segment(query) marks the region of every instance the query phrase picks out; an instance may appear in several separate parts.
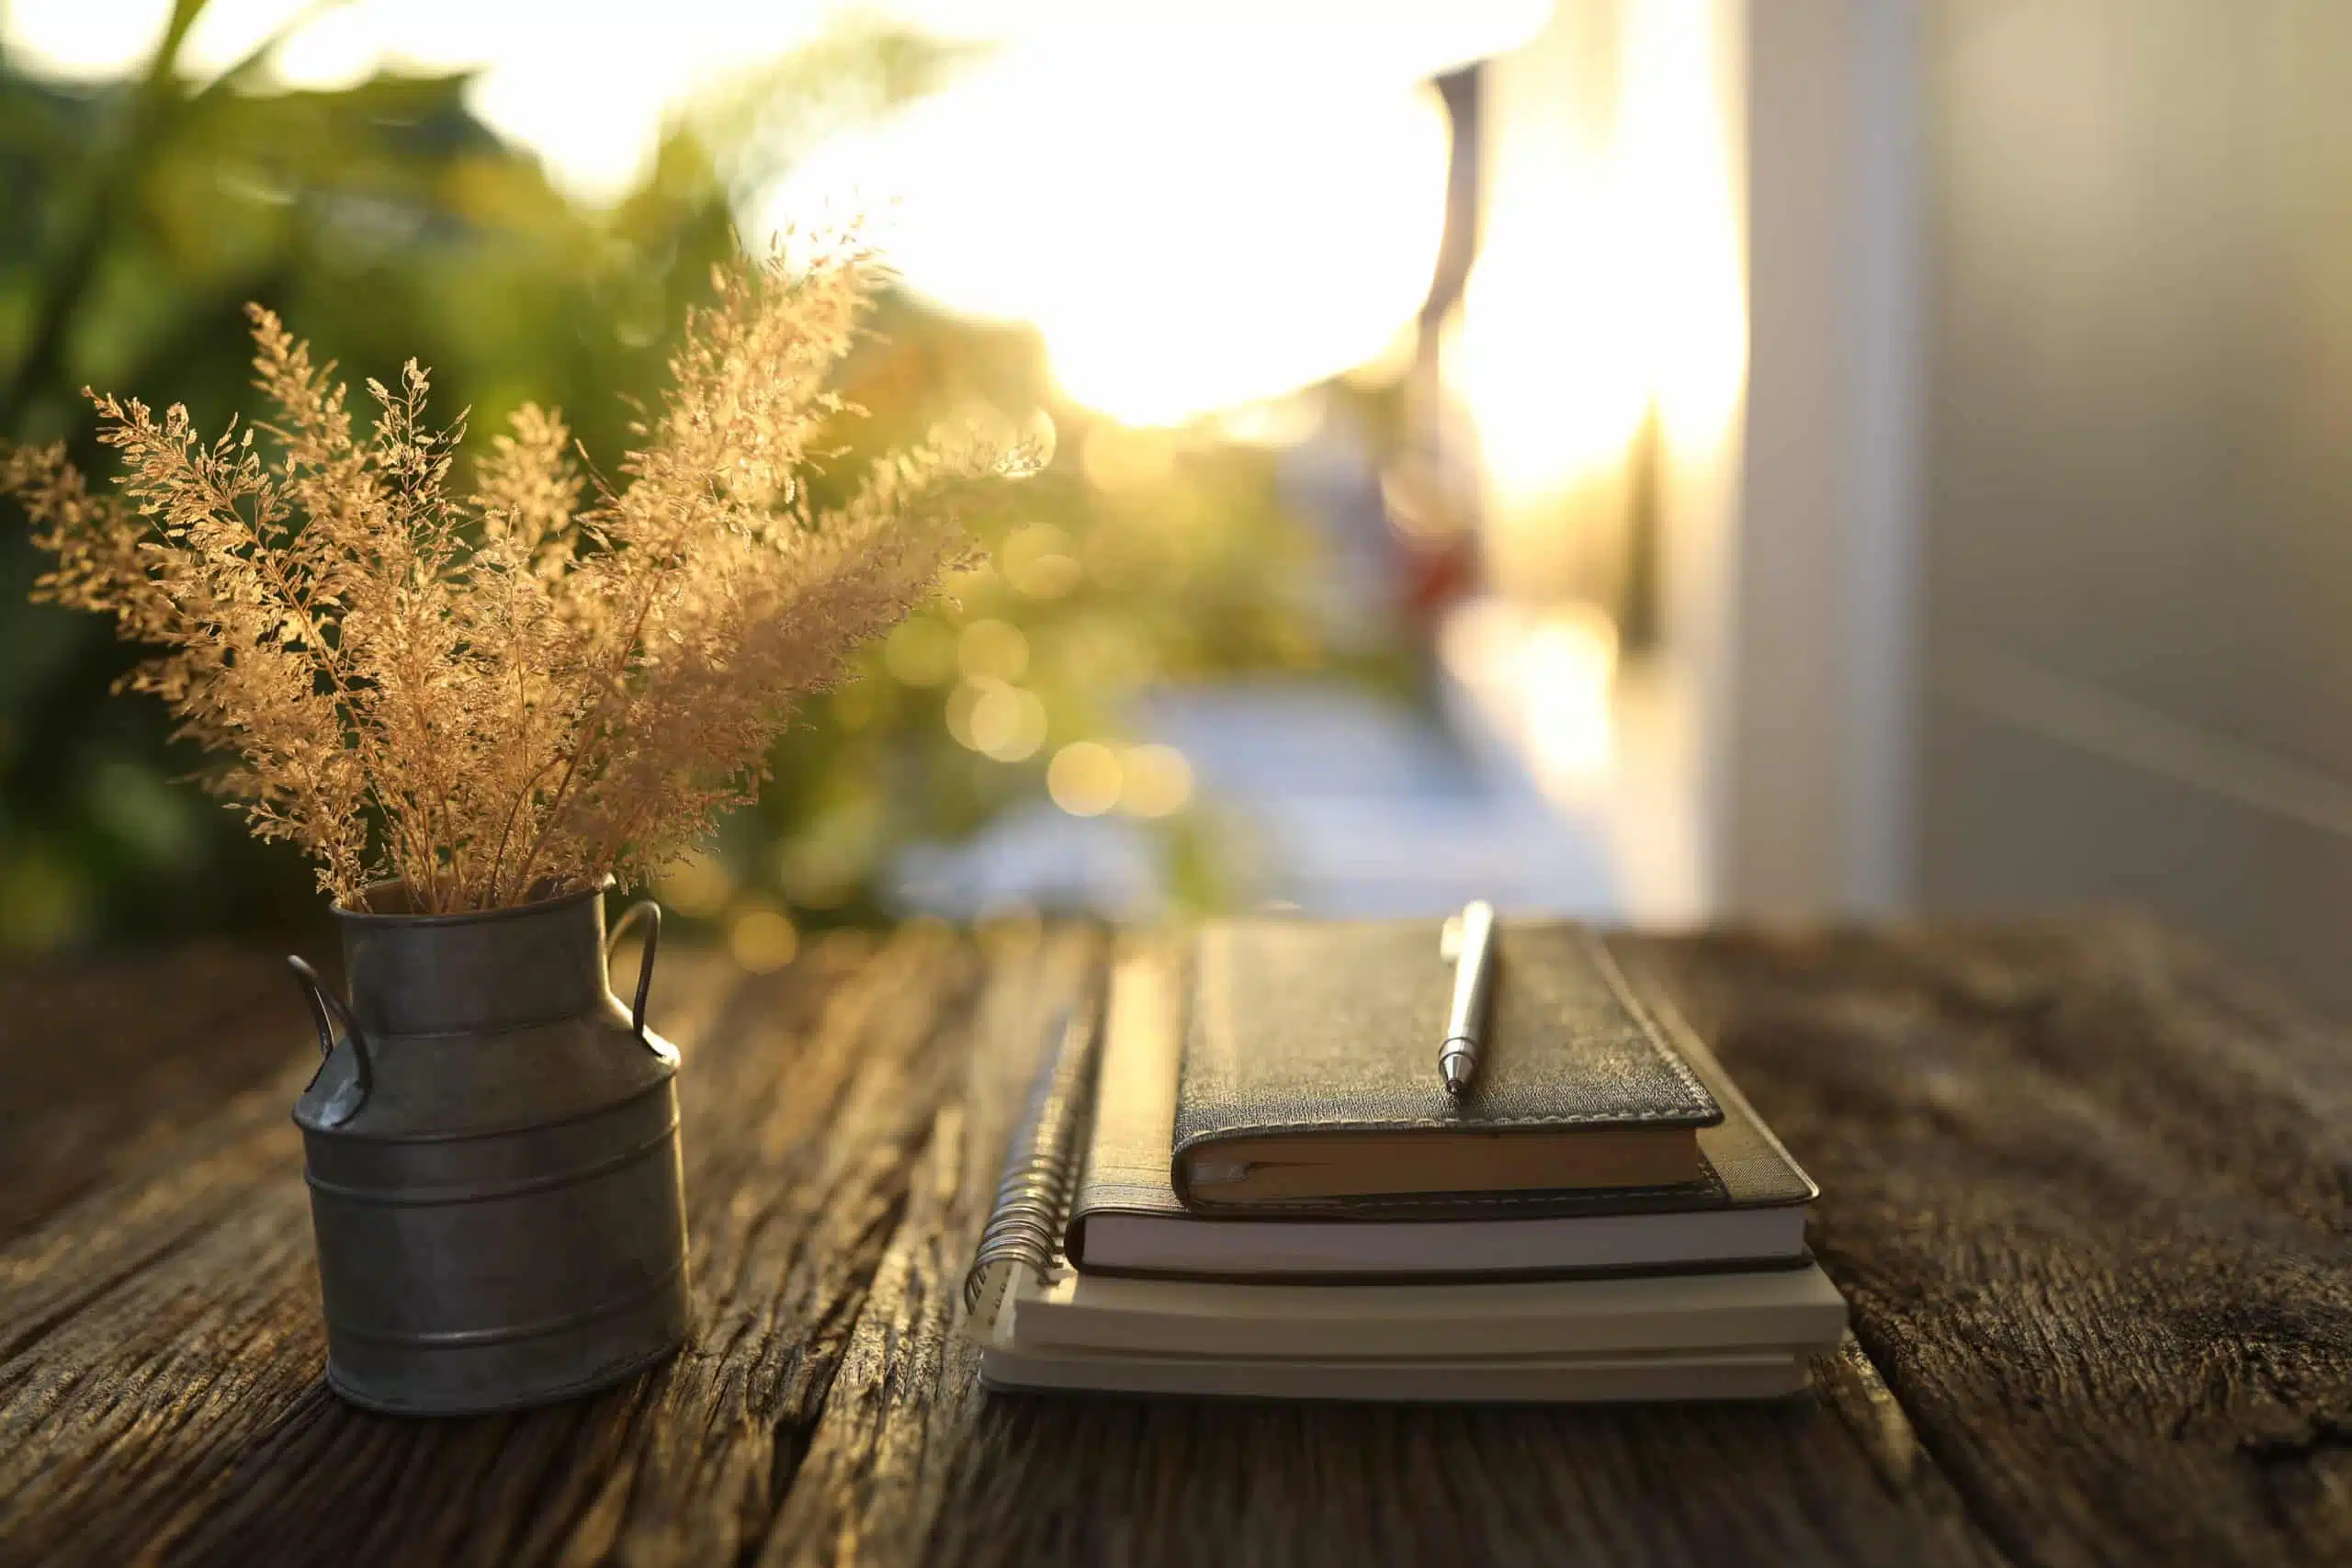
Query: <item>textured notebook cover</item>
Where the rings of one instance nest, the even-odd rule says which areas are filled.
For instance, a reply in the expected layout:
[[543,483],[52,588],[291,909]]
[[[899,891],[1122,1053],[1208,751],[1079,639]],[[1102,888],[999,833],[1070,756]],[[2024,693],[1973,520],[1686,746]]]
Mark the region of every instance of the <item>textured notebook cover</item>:
[[1319,923],[1245,919],[1207,926],[1198,940],[1172,1134],[1174,1159],[1234,1138],[1419,1130],[1490,1132],[1713,1126],[1723,1120],[1719,1105],[1668,1042],[1595,933],[1574,922],[1516,922],[1506,925],[1485,1051],[1471,1092],[1450,1101],[1436,1074],[1436,1049],[1443,1036],[1452,971],[1440,956],[1437,921]]

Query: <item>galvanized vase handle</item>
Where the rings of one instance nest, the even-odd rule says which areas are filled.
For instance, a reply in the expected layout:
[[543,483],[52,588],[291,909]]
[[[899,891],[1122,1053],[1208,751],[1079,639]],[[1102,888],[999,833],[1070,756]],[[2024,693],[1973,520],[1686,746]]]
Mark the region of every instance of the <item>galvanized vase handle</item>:
[[612,927],[607,937],[605,949],[607,957],[633,926],[642,919],[649,922],[632,1009],[632,1029],[641,1041],[644,1037],[647,1009],[661,931],[661,908],[653,899],[644,899],[631,906]]
[[334,1023],[339,1023],[352,1049],[355,1069],[352,1084],[338,1092],[324,1109],[322,1120],[328,1125],[339,1125],[356,1113],[372,1090],[372,1058],[363,1032],[346,1006],[327,988],[312,966],[300,956],[288,955],[287,962],[305,990],[318,1032],[322,1062],[332,1055],[335,1046]]

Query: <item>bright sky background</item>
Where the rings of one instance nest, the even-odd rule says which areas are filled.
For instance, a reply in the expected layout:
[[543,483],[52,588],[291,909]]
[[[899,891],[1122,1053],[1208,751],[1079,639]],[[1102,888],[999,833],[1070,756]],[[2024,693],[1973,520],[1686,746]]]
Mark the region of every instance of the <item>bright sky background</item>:
[[[790,51],[852,11],[1001,48],[967,79],[888,124],[850,132],[779,189],[757,194],[740,216],[755,241],[794,214],[848,209],[887,214],[880,239],[911,285],[955,309],[1036,324],[1069,394],[1134,423],[1160,423],[1283,394],[1378,355],[1410,321],[1427,290],[1442,231],[1448,134],[1428,77],[1521,43],[1543,27],[1551,0],[1135,0],[1088,5],[1039,0],[662,0],[660,5],[526,0],[352,0],[301,27],[268,62],[277,83],[317,89],[349,85],[380,68],[479,71],[469,102],[486,123],[539,155],[557,184],[592,204],[615,200],[646,170],[662,126],[707,85]],[[19,69],[85,81],[127,75],[153,51],[170,0],[3,0],[6,44]],[[223,70],[303,11],[302,0],[213,0],[184,51],[193,73]]]

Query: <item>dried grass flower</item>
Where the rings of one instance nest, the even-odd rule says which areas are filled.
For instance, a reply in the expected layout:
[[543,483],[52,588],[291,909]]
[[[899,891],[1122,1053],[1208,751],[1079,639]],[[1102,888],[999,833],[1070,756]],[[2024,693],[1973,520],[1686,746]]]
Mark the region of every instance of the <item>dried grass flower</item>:
[[691,312],[665,400],[641,422],[616,488],[593,479],[558,413],[526,406],[491,446],[462,498],[448,484],[463,428],[428,423],[426,373],[411,361],[395,388],[369,380],[374,428],[358,433],[344,388],[268,310],[252,306],[256,378],[274,416],[207,443],[178,405],[158,416],[139,400],[91,394],[123,467],[117,491],[93,491],[58,446],[0,449],[0,485],[22,500],[53,560],[35,596],[114,615],[122,635],[162,649],[126,681],[168,703],[185,735],[233,759],[209,784],[243,807],[257,835],[295,841],[316,860],[322,889],[350,906],[377,880],[400,878],[419,913],[482,910],[614,876],[639,884],[690,849],[723,809],[752,797],[797,702],[837,681],[855,647],[894,625],[968,553],[967,525],[1041,455],[976,436],[933,441],[876,460],[840,504],[818,506],[808,490],[827,429],[855,412],[831,387],[882,277],[871,253],[838,238],[776,263],[720,271],[715,303]]

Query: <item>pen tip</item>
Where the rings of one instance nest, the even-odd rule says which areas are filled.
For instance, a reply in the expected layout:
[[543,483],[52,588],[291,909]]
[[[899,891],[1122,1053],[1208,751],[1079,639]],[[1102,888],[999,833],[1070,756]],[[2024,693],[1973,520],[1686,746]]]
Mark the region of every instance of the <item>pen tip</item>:
[[1466,1060],[1458,1055],[1449,1055],[1441,1061],[1441,1074],[1445,1090],[1449,1096],[1458,1098],[1468,1088],[1469,1075]]

